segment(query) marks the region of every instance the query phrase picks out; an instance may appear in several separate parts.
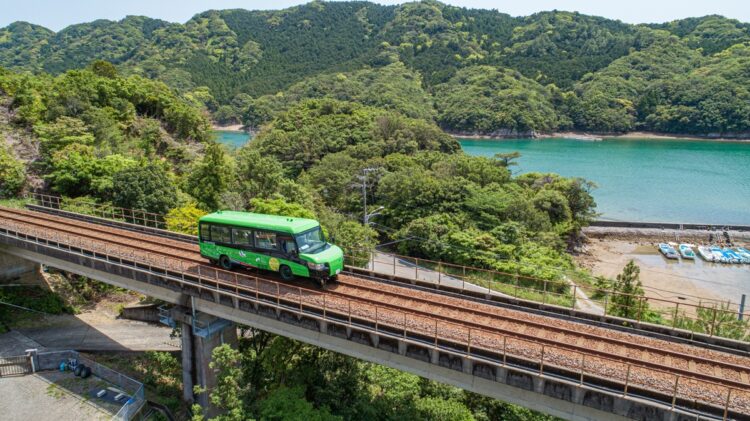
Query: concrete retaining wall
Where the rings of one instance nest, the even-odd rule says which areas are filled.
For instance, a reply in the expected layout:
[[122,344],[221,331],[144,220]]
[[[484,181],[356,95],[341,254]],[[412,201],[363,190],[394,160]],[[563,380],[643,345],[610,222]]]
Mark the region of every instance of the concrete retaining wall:
[[48,286],[41,274],[41,269],[39,264],[12,256],[13,255],[0,254],[0,284],[15,284],[36,285],[46,287]]
[[144,305],[135,305],[126,307],[122,309],[121,317],[125,319],[133,320],[156,323],[159,323],[159,315],[158,306],[155,304],[148,304]]

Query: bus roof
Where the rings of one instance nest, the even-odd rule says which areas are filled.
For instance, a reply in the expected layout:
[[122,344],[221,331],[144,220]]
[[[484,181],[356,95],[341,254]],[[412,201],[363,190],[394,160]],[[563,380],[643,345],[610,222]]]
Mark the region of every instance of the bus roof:
[[318,221],[310,219],[273,215],[244,212],[230,211],[219,211],[214,213],[206,215],[200,218],[200,222],[205,222],[236,226],[269,230],[292,234],[297,234],[319,226]]

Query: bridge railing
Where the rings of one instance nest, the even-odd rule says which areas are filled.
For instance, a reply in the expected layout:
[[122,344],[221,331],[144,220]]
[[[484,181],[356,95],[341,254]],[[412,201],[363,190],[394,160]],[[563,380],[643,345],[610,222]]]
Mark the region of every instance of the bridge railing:
[[33,192],[28,196],[39,205],[45,207],[69,211],[132,224],[140,225],[153,228],[166,229],[166,223],[163,215],[142,210],[132,209],[113,206],[110,204],[102,204],[90,200],[75,198],[68,198]]
[[[575,309],[587,312],[596,312],[631,320],[637,323],[646,322],[668,326],[698,334],[750,341],[750,304],[744,312],[739,303],[706,299],[692,301],[688,298],[680,301],[622,293],[609,288],[598,288],[592,278],[583,283],[570,282],[569,278],[581,278],[581,273],[567,275],[561,271],[566,280],[541,278],[533,276],[481,268],[389,253],[386,257],[373,252],[369,260],[359,255],[369,255],[371,251],[353,250],[356,255],[346,255],[346,264],[369,269],[383,275],[394,275],[441,283],[460,282],[461,290],[471,290],[476,286],[485,288],[489,291],[510,296],[514,298]],[[31,193],[31,197],[40,206],[58,209],[160,229],[166,229],[164,216],[144,211],[114,207],[80,199],[69,199],[38,193]]]
[[740,304],[708,299],[695,303],[625,293],[590,285],[582,285],[569,281],[542,278],[514,273],[474,267],[427,259],[388,253],[374,252],[369,259],[358,256],[346,256],[347,264],[374,272],[381,276],[399,276],[458,288],[465,291],[479,291],[484,290],[488,293],[497,293],[515,298],[586,311],[597,311],[603,314],[612,315],[639,323],[644,322],[660,324],[691,332],[740,340],[750,341],[750,310],[740,311]]
[[480,363],[524,370],[540,376],[563,377],[587,388],[614,390],[626,397],[659,401],[668,405],[709,410],[720,417],[735,413],[750,414],[750,389],[741,382],[735,387],[694,377],[689,369],[671,368],[644,361],[636,364],[611,357],[606,352],[574,344],[549,345],[519,334],[499,333],[484,327],[473,327],[469,324],[459,324],[414,312],[366,302],[364,298],[350,299],[240,273],[224,271],[215,267],[187,263],[180,259],[171,259],[164,255],[111,245],[106,242],[34,227],[29,225],[0,219],[0,236],[21,243],[32,244],[35,251],[50,250],[49,254],[58,258],[68,256],[73,262],[83,258],[100,262],[104,265],[127,267],[143,276],[133,276],[137,280],[147,282],[157,276],[179,284],[184,291],[191,288],[201,297],[207,294],[228,298],[232,300],[246,300],[335,324],[343,324],[407,342],[427,346]]
[[144,388],[143,384],[123,374],[111,369],[88,358],[80,355],[77,351],[67,350],[63,351],[59,351],[39,352],[35,357],[39,363],[39,370],[57,370],[61,362],[66,361],[71,358],[75,358],[81,363],[90,368],[95,376],[106,381],[128,395],[128,400],[123,403],[119,410],[111,419],[115,421],[128,421],[134,418],[146,402]]

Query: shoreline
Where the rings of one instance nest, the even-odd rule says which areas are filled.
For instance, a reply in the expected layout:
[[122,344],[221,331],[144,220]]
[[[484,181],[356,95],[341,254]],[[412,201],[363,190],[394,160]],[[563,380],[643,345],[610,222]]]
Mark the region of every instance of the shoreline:
[[693,242],[687,237],[674,238],[674,233],[632,233],[632,235],[589,236],[580,252],[572,256],[579,266],[588,270],[594,276],[602,276],[613,280],[621,272],[628,261],[634,260],[640,269],[640,277],[646,297],[654,308],[670,308],[669,301],[695,305],[730,301],[736,305],[741,295],[747,292],[745,281],[750,273],[749,265],[726,264],[705,262],[699,256],[694,260],[667,260],[658,251],[657,246],[658,242]]
[[540,140],[560,138],[588,141],[627,140],[685,140],[715,142],[750,143],[750,138],[746,137],[712,137],[706,136],[667,134],[661,133],[637,131],[619,134],[596,134],[584,132],[568,131],[563,132],[541,133],[533,133],[530,135],[519,134],[518,136],[504,136],[450,132],[445,132],[456,138],[483,140]]
[[239,133],[249,133],[249,131],[245,129],[242,124],[224,125],[220,125],[212,122],[211,127],[213,131],[238,132]]

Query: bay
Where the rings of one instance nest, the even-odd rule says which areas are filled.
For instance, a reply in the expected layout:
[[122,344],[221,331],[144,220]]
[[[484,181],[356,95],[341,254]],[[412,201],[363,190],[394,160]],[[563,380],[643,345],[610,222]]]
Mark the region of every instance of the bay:
[[750,225],[750,143],[685,140],[621,139],[607,139],[600,141],[555,138],[542,140],[524,139],[492,140],[458,139],[464,152],[471,155],[492,157],[497,153],[521,152],[517,166],[511,167],[514,173],[543,172],[557,173],[569,177],[582,177],[596,183],[599,187],[592,192],[602,219],[625,221],[634,221]]
[[221,143],[227,146],[231,149],[236,149],[240,148],[246,144],[252,137],[247,132],[235,131],[220,130],[216,130],[213,132],[216,137],[217,142]]

